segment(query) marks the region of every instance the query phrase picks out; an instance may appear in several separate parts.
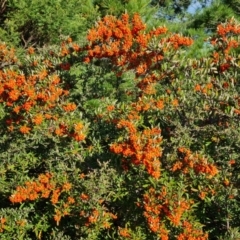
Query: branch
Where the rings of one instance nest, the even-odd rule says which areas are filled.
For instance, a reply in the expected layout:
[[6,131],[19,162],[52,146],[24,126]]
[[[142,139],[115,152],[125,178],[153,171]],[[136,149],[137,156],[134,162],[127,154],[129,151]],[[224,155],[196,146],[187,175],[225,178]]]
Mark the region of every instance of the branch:
[[0,70],[7,66],[13,65],[17,65],[15,64],[10,63],[4,62],[6,63],[1,63],[0,66]]
[[29,44],[33,39],[34,38],[32,34],[27,40],[25,40],[24,35],[22,32],[21,37],[21,38],[24,43],[24,48],[27,48]]
[[1,6],[0,4],[0,11],[1,15],[5,10],[6,8],[6,4],[7,0],[4,0],[0,2]]

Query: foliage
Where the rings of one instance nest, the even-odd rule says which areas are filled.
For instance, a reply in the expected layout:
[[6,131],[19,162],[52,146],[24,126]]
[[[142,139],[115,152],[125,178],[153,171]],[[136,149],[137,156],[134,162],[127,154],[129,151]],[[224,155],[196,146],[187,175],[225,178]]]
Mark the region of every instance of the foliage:
[[0,1],[0,39],[16,47],[22,46],[22,47],[27,48],[31,46],[40,47],[44,45],[58,44],[62,41],[61,37],[69,36],[76,41],[85,41],[84,37],[87,31],[94,23],[100,15],[103,16],[107,14],[120,15],[126,11],[131,15],[136,12],[139,12],[146,21],[150,21],[156,13],[157,9],[151,6],[149,0],[144,0],[138,1],[134,0],[126,1],[103,1],[89,0],[82,2],[78,0],[65,1],[61,0],[44,0],[40,2],[35,0],[33,1],[25,0],[17,1],[13,0],[3,1]]
[[60,36],[62,35],[66,36],[71,35],[72,38],[76,40],[80,40],[90,26],[96,19],[98,15],[97,10],[93,5],[91,0],[85,1],[81,3],[77,0],[66,1],[58,0],[53,1],[45,0],[40,2],[35,0],[23,0],[17,1],[13,0],[9,0],[3,3],[5,6],[2,10],[3,18],[0,18],[0,36],[2,41],[6,41],[16,46],[21,45],[26,48],[32,46],[41,46],[45,44],[60,43]]
[[25,50],[24,58],[18,60],[13,49],[4,43],[0,43],[0,121],[1,127],[0,154],[2,161],[0,169],[0,239],[177,239],[237,239],[239,235],[239,162],[240,156],[239,117],[240,111],[239,80],[239,43],[240,25],[233,19],[218,25],[215,33],[208,41],[211,46],[209,54],[200,59],[190,58],[187,50],[193,43],[192,39],[179,33],[170,33],[165,26],[152,29],[146,25],[137,13],[130,15],[125,13],[118,17],[108,15],[99,20],[88,32],[86,44],[78,44],[70,38],[65,38],[60,46],[31,47]]
[[191,22],[190,27],[195,28],[203,28],[207,31],[209,32],[213,32],[218,24],[222,19],[226,19],[230,17],[235,16],[235,18],[237,18],[237,14],[235,14],[234,7],[230,5],[222,3],[221,1],[214,1],[209,7],[204,9],[196,14],[195,15]]
[[116,0],[118,1],[110,0],[103,0],[105,1],[94,0],[94,4],[96,4],[97,5],[102,16],[105,16],[109,14],[111,15],[118,16],[126,12],[131,15],[137,12],[143,17],[146,19],[148,19],[152,17],[153,16],[150,16],[155,14],[157,10],[154,6],[151,5],[151,1],[149,0]]
[[206,44],[206,39],[211,36],[214,32],[218,24],[224,19],[228,19],[235,16],[235,19],[239,20],[239,1],[231,0],[232,1],[218,0],[190,0],[192,1],[184,0],[177,1],[173,0],[164,0],[162,1],[152,1],[152,4],[158,4],[158,11],[157,13],[158,19],[165,23],[168,28],[173,32],[180,32],[185,35],[192,37],[194,39],[194,43],[193,47],[189,51],[188,55],[195,58],[201,58],[205,56],[209,53],[209,44]]

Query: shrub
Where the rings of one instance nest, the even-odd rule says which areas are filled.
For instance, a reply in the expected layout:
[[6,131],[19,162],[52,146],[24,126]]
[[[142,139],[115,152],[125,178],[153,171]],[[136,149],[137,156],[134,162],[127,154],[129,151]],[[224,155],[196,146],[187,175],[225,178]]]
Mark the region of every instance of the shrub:
[[[2,238],[35,239],[125,239],[213,239],[231,236],[237,240],[239,221],[238,175],[239,163],[239,90],[238,86],[239,58],[236,53],[239,47],[239,39],[240,27],[234,19],[219,25],[215,35],[209,40],[213,46],[211,56],[198,60],[184,58],[184,52],[194,41],[179,34],[169,33],[164,26],[149,31],[137,13],[131,17],[124,13],[120,18],[106,16],[97,22],[96,26],[88,31],[88,44],[80,47],[69,38],[65,40],[59,48],[28,49],[24,59],[18,61],[11,50],[3,43],[1,47],[2,68],[0,72],[1,128],[1,158],[4,159],[1,168],[1,206],[0,234]],[[99,71],[104,83],[114,90],[112,94],[100,86],[95,94],[94,85],[98,79],[94,74]]]

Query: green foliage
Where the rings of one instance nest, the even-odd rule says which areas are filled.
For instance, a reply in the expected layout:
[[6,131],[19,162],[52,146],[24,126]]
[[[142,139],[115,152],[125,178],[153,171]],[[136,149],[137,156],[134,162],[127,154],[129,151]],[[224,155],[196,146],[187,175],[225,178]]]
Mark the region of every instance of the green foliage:
[[128,1],[124,0],[117,0],[119,1],[107,0],[101,1],[95,0],[94,3],[95,4],[99,7],[99,9],[103,16],[109,14],[116,15],[114,16],[119,16],[126,11],[131,15],[137,12],[143,16],[143,17],[147,17],[150,13],[153,13],[154,9],[154,8],[150,6],[150,1],[148,0],[139,0],[141,1],[131,0]]
[[223,0],[224,3],[228,6],[232,8],[236,15],[239,15],[240,13],[240,5],[239,1],[235,0],[231,0],[227,1],[228,0]]
[[6,4],[7,6],[4,12],[5,19],[1,19],[1,39],[4,41],[11,42],[16,46],[20,44],[26,47],[37,45],[40,46],[47,44],[59,43],[61,35],[67,36],[69,35],[76,40],[81,40],[87,30],[96,18],[98,14],[96,9],[90,0],[80,4],[78,0],[66,1],[57,0],[53,1],[45,0],[40,2],[38,1],[33,1],[23,0],[19,1],[9,0]]
[[195,14],[194,15],[191,22],[189,26],[196,29],[198,28],[202,28],[209,32],[213,32],[216,28],[217,24],[223,19],[227,19],[233,17],[237,18],[237,14],[235,14],[233,5],[230,5],[233,7],[229,7],[231,6],[227,4],[224,4],[220,1],[213,1],[213,3],[208,7],[200,11]]
[[[157,16],[161,21],[165,23],[168,28],[173,32],[181,32],[187,35],[189,35],[195,40],[194,47],[190,50],[189,55],[200,58],[209,52],[209,45],[205,43],[206,39],[213,34],[219,22],[223,21],[223,19],[228,19],[234,17],[239,20],[239,1],[234,0],[232,1],[217,0],[211,1],[212,0],[183,1],[179,1],[169,0],[167,1],[152,1],[153,5],[158,3],[159,8]],[[193,13],[188,12],[191,5],[194,10]]]
[[[169,33],[165,27],[150,29],[156,24],[149,17],[149,25],[145,27],[148,17],[144,21],[133,11],[137,5],[144,15],[144,0],[134,7],[134,1],[122,2],[125,6],[116,10],[112,1],[99,2],[100,11],[119,11],[116,15],[127,9],[130,13],[119,18],[108,16],[98,22],[88,33],[87,40],[82,40],[83,33],[92,22],[91,16],[81,15],[85,20],[72,28],[75,33],[75,27],[85,30],[78,37],[80,45],[63,35],[61,44],[20,50],[23,55],[17,60],[15,51],[4,43],[0,43],[0,157],[2,161],[0,168],[0,239],[107,239],[174,239],[239,239],[239,188],[240,148],[239,123],[240,110],[239,65],[239,24],[233,19],[219,26],[216,33],[209,39],[207,47],[200,52],[196,52],[205,34],[194,29],[181,28],[186,35],[199,37],[199,41],[192,45],[192,39],[183,36],[179,30]],[[36,25],[39,19],[32,13],[28,14],[23,1],[11,1],[19,10],[11,21],[19,21],[19,26],[26,23],[22,16],[23,12]],[[52,29],[38,27],[40,40],[48,31],[53,37],[45,40],[49,43],[57,42],[58,29],[56,24]],[[77,9],[76,6],[58,1],[59,15],[64,8]],[[33,2],[28,6],[37,12],[42,3]],[[81,14],[96,4],[89,1],[81,10]],[[51,10],[55,7],[44,3],[41,8]]]

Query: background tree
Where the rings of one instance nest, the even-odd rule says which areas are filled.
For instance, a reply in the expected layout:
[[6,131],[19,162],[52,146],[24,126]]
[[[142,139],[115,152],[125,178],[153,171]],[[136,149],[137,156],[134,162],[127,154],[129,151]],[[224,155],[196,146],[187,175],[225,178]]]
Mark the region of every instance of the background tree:
[[192,20],[191,18],[188,24],[188,27],[196,29],[205,29],[206,33],[212,33],[216,27],[218,23],[222,21],[222,19],[228,19],[232,17],[235,17],[236,19],[240,19],[239,11],[237,10],[240,6],[240,5],[239,1],[222,1],[216,0],[218,1],[213,1],[213,2],[210,6],[203,8],[192,15]]
[[83,36],[85,36],[87,29],[92,26],[99,16],[104,16],[107,14],[111,14],[118,16],[127,11],[130,14],[137,12],[144,18],[146,22],[150,21],[155,15],[157,9],[150,5],[150,0],[132,0],[128,1],[120,0],[117,1],[109,0],[100,1],[96,0],[89,0],[82,2],[76,0],[66,1],[48,0],[38,1],[22,0],[18,1],[12,0],[0,0],[0,39],[15,46],[21,46],[25,48],[32,46],[42,46],[46,44],[55,44],[61,41],[60,36],[71,36],[73,40],[84,41]]
[[0,20],[0,39],[16,46],[22,46],[26,48],[30,46],[42,46],[45,44],[49,44],[60,43],[60,35],[70,35],[75,40],[81,40],[88,28],[96,19],[98,13],[91,0],[87,0],[80,4],[78,0],[64,1],[63,0],[57,1],[45,0],[41,1],[19,0],[21,1],[10,0],[5,1],[1,1],[0,6],[1,15]]

